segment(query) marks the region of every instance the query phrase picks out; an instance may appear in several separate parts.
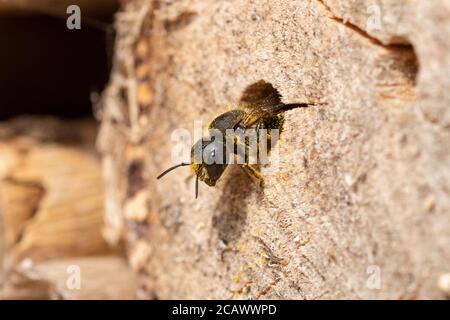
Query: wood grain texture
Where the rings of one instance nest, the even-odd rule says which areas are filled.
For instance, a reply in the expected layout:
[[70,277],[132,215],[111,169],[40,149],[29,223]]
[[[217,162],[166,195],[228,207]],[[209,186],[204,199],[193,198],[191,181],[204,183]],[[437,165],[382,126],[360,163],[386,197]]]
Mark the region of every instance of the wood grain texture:
[[[450,4],[449,0],[399,2],[386,0],[376,1],[381,10],[381,30],[366,30],[367,10],[372,1],[315,0],[307,1],[179,1],[171,3],[135,0],[128,3],[117,17],[118,34],[114,69],[110,84],[104,95],[103,119],[98,142],[107,184],[107,217],[110,242],[124,237],[130,248],[130,261],[142,274],[141,279],[149,298],[319,299],[324,298],[445,298],[437,279],[449,272],[450,250],[450,149],[448,75],[450,68]],[[259,189],[239,170],[229,169],[214,189],[201,184],[199,200],[194,199],[194,180],[190,171],[179,169],[158,182],[155,176],[171,165],[171,133],[176,129],[193,130],[193,121],[202,120],[205,126],[222,111],[232,108],[245,88],[261,79],[269,82],[281,92],[283,102],[326,101],[326,105],[286,112],[284,128],[277,148],[280,155],[280,167],[276,173],[265,177],[265,188]],[[373,270],[380,271],[380,289],[370,287]]]
[[[2,271],[1,269],[0,295],[1,299],[131,299],[136,297],[136,283],[134,274],[124,258],[120,256],[121,247],[110,247],[102,236],[104,204],[103,183],[101,176],[100,163],[94,148],[96,125],[95,120],[62,121],[51,117],[22,117],[0,123],[0,215],[2,223],[0,234]],[[81,288],[73,288],[67,284],[72,273],[73,266],[79,271]]]

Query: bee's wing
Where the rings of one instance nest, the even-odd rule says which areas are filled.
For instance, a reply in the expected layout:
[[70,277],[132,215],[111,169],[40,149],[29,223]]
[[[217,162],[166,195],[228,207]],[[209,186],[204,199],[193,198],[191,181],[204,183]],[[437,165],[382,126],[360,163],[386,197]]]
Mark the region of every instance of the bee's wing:
[[277,90],[269,83],[268,83],[263,80],[261,80],[247,87],[243,93],[240,99],[240,106],[245,109],[248,113],[255,111],[255,109],[262,109],[268,106],[281,104],[281,97]]
[[247,113],[246,117],[241,123],[243,127],[248,127],[250,126],[259,119],[265,116],[268,110],[273,106],[280,105],[281,103],[281,96],[277,90],[269,83],[268,83],[263,80],[261,80],[247,87],[243,93],[240,99],[240,108],[244,109]]
[[246,110],[247,114],[245,118],[239,123],[245,128],[250,127],[263,118],[270,118],[280,113],[294,108],[307,107],[310,105],[316,105],[324,103],[299,103],[283,104],[281,101],[281,96],[277,90],[269,83],[265,82],[263,79],[246,88],[240,100],[240,107]]

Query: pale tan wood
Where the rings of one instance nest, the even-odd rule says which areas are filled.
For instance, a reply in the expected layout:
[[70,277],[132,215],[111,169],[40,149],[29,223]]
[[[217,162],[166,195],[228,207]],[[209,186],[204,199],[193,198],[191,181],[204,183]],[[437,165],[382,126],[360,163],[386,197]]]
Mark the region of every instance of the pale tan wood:
[[24,230],[27,221],[31,219],[36,212],[44,191],[42,186],[36,183],[19,181],[8,178],[0,181],[0,190],[3,218],[7,227],[5,237],[6,247],[10,249],[19,242]]
[[[92,257],[86,257],[54,260],[41,263],[23,272],[33,278],[44,279],[53,285],[53,290],[52,295],[57,298],[66,299],[135,299],[137,290],[136,274],[130,269],[125,258],[116,256],[94,256]],[[79,283],[80,287],[74,287],[70,277],[74,274],[73,270],[79,270],[80,279]]]
[[[4,205],[0,204],[5,215],[6,236],[17,237],[19,223],[21,236],[11,251],[12,259],[19,262],[23,259],[44,260],[51,258],[81,256],[109,252],[110,249],[103,239],[101,231],[103,223],[103,199],[101,173],[98,160],[89,145],[57,143],[49,143],[23,134],[0,142],[0,158],[5,158],[8,168],[3,172],[2,199]],[[46,122],[42,120],[41,125],[57,138],[61,138],[63,133],[53,132]],[[38,190],[17,187],[13,190],[14,183],[21,185],[35,185]],[[81,124],[78,129],[84,129],[85,125]],[[31,193],[41,193],[34,196],[35,201]],[[81,133],[79,138],[82,143],[83,138]],[[29,218],[20,220],[20,216]]]
[[[0,299],[54,299],[77,300],[102,299],[136,299],[137,285],[136,276],[123,257],[116,256],[94,256],[76,258],[49,260],[35,265],[30,262],[23,263],[18,269],[8,274],[8,278],[0,293]],[[73,280],[76,271],[79,280]]]
[[[2,223],[0,231],[2,271],[3,286],[0,291],[0,296],[5,299],[131,299],[135,297],[137,288],[133,272],[124,258],[120,256],[121,246],[112,247],[107,244],[102,235],[104,206],[103,186],[99,160],[93,147],[96,133],[96,125],[95,120],[63,121],[48,117],[24,117],[0,123],[0,214]],[[70,274],[69,266],[78,267],[81,273],[81,290],[67,285]]]

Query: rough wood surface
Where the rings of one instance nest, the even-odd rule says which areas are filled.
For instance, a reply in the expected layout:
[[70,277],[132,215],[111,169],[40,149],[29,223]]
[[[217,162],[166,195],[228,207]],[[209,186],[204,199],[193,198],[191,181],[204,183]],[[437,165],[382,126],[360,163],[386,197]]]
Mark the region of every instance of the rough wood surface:
[[[124,236],[129,246],[129,260],[139,272],[149,298],[277,298],[300,299],[341,298],[445,298],[442,278],[450,269],[450,96],[447,91],[450,86],[450,1],[338,0],[282,1],[193,1],[159,2],[135,0],[129,2],[117,16],[118,35],[112,80],[104,95],[102,126],[98,141],[107,185],[107,236],[112,243]],[[155,176],[171,164],[171,132],[179,127],[192,131],[194,121],[201,120],[205,126],[220,112],[232,107],[245,87],[261,79],[270,82],[282,95],[283,102],[326,101],[326,105],[288,112],[279,144],[280,166],[277,174],[265,176],[265,188],[259,189],[239,170],[229,170],[214,189],[201,184],[199,199],[195,200],[192,172],[180,169],[157,183]],[[372,5],[378,6],[380,25],[367,24],[375,18]],[[375,270],[380,277],[380,287],[370,285]]]

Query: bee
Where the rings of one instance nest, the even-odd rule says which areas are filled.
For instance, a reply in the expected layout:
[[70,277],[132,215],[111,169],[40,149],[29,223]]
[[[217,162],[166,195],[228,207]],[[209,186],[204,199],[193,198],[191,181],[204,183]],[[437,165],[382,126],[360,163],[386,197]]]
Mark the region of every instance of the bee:
[[208,128],[210,135],[209,139],[202,138],[197,141],[193,146],[191,150],[191,160],[188,164],[184,162],[171,167],[160,174],[157,178],[158,180],[171,171],[182,166],[191,166],[196,176],[195,189],[195,198],[198,198],[198,184],[199,180],[204,182],[209,186],[214,186],[221,176],[227,167],[227,161],[230,151],[235,154],[240,155],[244,154],[244,162],[240,166],[245,172],[262,184],[263,178],[259,170],[250,164],[248,160],[248,142],[235,139],[233,148],[227,148],[227,142],[226,138],[218,139],[210,132],[215,131],[220,132],[224,138],[227,130],[231,129],[235,131],[240,130],[244,132],[248,130],[254,130],[257,139],[260,138],[261,129],[267,129],[267,137],[270,142],[270,129],[280,129],[283,121],[283,112],[296,108],[301,108],[322,103],[293,103],[285,104],[281,102],[281,96],[278,92],[270,83],[260,80],[246,88],[242,95],[238,104],[238,108],[223,113],[216,117],[210,124]]

